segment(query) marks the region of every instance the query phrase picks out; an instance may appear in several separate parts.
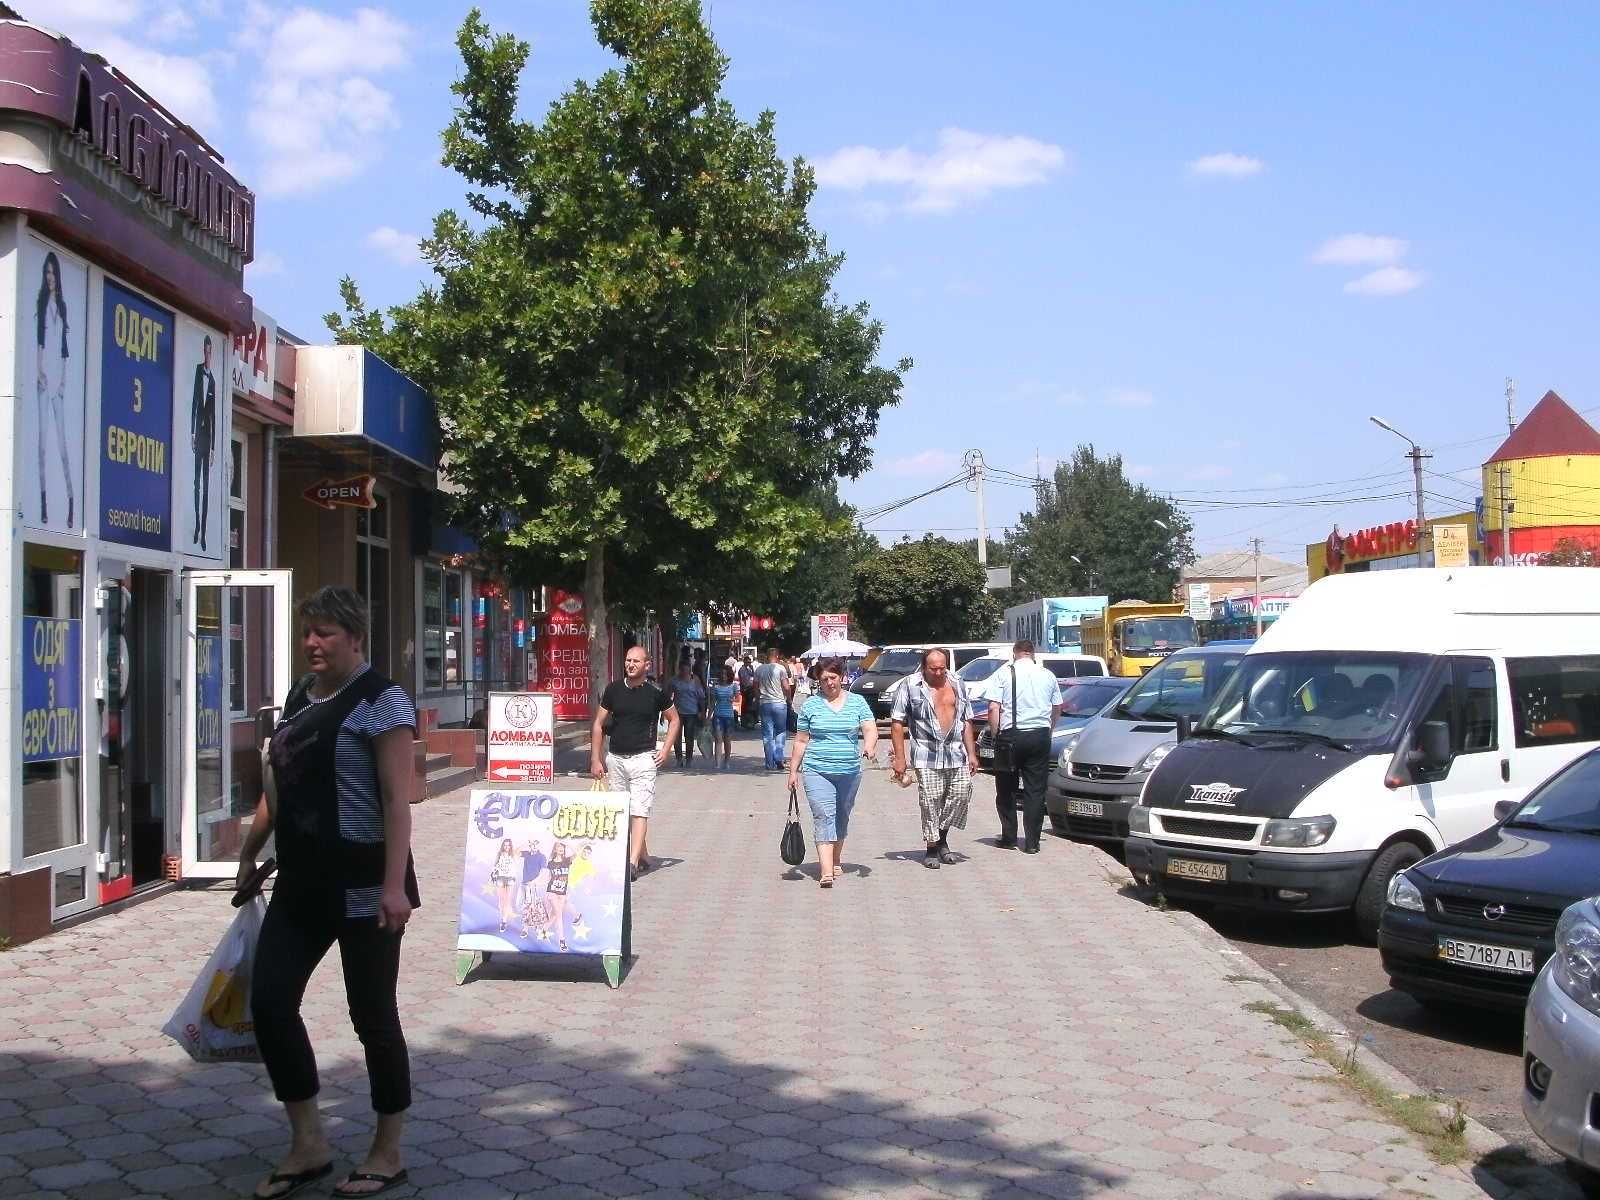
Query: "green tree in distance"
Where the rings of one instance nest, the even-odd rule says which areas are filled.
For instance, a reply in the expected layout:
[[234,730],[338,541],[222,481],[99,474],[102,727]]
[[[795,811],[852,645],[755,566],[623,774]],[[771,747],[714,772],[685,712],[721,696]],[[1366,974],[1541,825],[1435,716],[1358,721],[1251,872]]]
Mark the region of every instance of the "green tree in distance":
[[1037,596],[1106,594],[1112,602],[1128,599],[1168,602],[1177,585],[1182,567],[1194,561],[1191,521],[1175,504],[1126,479],[1120,454],[1099,458],[1092,446],[1080,445],[1069,461],[1059,463],[1035,513],[1024,513],[1011,533],[1008,548],[1013,557],[1013,595],[1026,599]]
[[1003,615],[998,603],[986,592],[986,577],[973,556],[958,545],[938,536],[926,535],[919,541],[906,541],[873,554],[858,565],[854,575],[850,611],[868,640],[881,643],[919,643],[937,641],[977,641],[993,639]]
[[439,402],[446,470],[459,489],[448,514],[518,579],[582,580],[593,646],[590,683],[597,688],[608,660],[607,605],[659,614],[729,598],[753,570],[783,573],[803,547],[837,529],[810,499],[816,490],[866,470],[880,411],[897,402],[908,359],[891,368],[876,366],[882,330],[863,306],[840,305],[830,287],[840,264],[806,216],[815,178],[802,160],[787,165],[777,152],[773,113],[744,123],[720,92],[728,62],[712,40],[696,0],[592,0],[591,17],[598,39],[621,63],[593,82],[575,82],[536,123],[518,117],[519,82],[530,48],[512,36],[493,34],[475,9],[457,33],[463,65],[442,159],[468,182],[471,219],[444,211],[422,247],[437,279],[417,297],[384,315],[367,311],[352,280],[343,282],[346,315],[327,318],[336,338],[369,345],[431,392]]

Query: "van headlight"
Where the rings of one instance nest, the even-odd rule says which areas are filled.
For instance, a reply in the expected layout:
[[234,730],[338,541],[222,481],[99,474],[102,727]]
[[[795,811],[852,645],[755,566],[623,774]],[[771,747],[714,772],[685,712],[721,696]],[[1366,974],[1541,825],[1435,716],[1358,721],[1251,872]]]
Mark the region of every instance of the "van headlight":
[[1392,876],[1387,887],[1386,902],[1390,906],[1411,911],[1424,912],[1425,908],[1421,892],[1402,870]]
[[1129,834],[1149,836],[1151,832],[1150,809],[1142,804],[1137,804],[1129,810]]
[[1285,847],[1313,847],[1322,845],[1330,839],[1336,825],[1335,818],[1329,815],[1307,818],[1272,819],[1268,821],[1263,832],[1262,845]]
[[1076,730],[1067,735],[1058,756],[1058,765],[1061,771],[1067,772],[1069,768],[1070,757],[1079,739],[1081,731]]
[[1570,997],[1590,1012],[1600,1015],[1600,928],[1581,911],[1572,907],[1564,913],[1556,930],[1552,972],[1554,981]]
[[1137,774],[1152,771],[1167,755],[1177,744],[1176,740],[1170,740],[1159,744],[1147,753],[1134,769],[1132,773]]

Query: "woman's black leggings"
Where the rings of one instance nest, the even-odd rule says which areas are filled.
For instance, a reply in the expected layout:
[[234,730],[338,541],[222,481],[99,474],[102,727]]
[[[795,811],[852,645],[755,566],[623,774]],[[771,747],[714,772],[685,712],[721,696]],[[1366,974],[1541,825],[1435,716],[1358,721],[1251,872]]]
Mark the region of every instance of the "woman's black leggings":
[[251,1014],[261,1055],[279,1102],[290,1103],[312,1099],[319,1091],[316,1060],[299,1010],[312,973],[336,940],[339,946],[351,1021],[365,1051],[373,1110],[379,1114],[400,1113],[411,1103],[408,1053],[398,1015],[396,992],[402,933],[379,928],[376,918],[325,920],[273,899],[262,926],[251,982]]
[[687,761],[692,761],[696,745],[696,739],[703,722],[701,716],[680,713],[680,725],[679,744],[675,749],[676,753]]

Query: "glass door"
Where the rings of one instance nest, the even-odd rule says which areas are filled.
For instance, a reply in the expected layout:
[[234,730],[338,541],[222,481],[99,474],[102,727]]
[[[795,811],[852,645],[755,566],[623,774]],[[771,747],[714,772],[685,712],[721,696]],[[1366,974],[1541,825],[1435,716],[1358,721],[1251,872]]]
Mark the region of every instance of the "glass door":
[[227,878],[234,874],[242,841],[250,829],[261,788],[260,749],[275,712],[288,695],[293,641],[289,610],[291,572],[286,570],[186,571],[184,580],[183,713],[183,823],[181,840],[184,876],[191,878]]

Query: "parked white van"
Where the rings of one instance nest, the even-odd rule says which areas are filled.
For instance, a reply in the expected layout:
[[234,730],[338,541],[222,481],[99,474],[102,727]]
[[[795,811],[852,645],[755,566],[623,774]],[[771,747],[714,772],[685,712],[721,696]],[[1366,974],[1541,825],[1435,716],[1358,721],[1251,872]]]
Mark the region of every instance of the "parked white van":
[[1131,872],[1170,895],[1271,910],[1321,912],[1353,908],[1359,932],[1374,936],[1391,877],[1415,861],[1492,825],[1499,801],[1519,801],[1537,784],[1600,740],[1600,568],[1475,568],[1384,571],[1328,577],[1313,584],[1246,654],[1192,735],[1172,750],[1150,776],[1132,813],[1125,857]]

